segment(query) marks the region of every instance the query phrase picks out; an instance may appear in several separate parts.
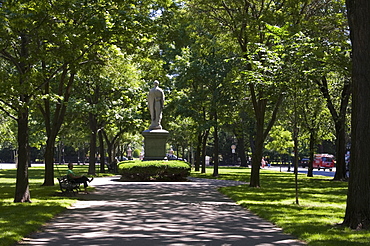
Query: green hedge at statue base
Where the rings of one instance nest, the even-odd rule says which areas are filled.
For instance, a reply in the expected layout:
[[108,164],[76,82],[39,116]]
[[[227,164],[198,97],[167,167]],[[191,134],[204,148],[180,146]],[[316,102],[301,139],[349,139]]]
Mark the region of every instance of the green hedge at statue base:
[[121,176],[121,181],[185,181],[188,176],[190,175],[191,167],[188,163],[181,161],[131,161],[127,162],[125,161],[120,163],[119,164],[119,173]]

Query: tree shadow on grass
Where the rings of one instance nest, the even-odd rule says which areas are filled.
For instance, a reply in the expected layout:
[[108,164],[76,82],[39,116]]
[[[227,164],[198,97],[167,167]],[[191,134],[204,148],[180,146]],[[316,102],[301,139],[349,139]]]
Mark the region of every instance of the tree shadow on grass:
[[25,244],[34,245],[141,245],[256,245],[261,244],[282,245],[301,245],[289,235],[282,234],[280,229],[250,213],[216,191],[217,184],[211,185],[203,182],[167,183],[154,182],[140,183],[127,183],[117,182],[113,184],[106,184],[96,187],[97,191],[90,195],[53,221],[43,232],[32,236],[32,239],[25,240]]
[[305,177],[300,177],[299,186],[299,197],[300,205],[295,205],[295,189],[293,177],[276,174],[269,178],[265,178],[263,188],[253,188],[246,185],[235,187],[227,187],[221,188],[222,193],[226,194],[243,206],[254,212],[259,216],[275,223],[279,226],[283,228],[285,232],[290,233],[308,242],[313,245],[369,245],[368,240],[370,232],[359,232],[340,227],[336,225],[343,220],[346,200],[347,184],[343,182],[331,182],[327,180],[315,180]]
[[72,203],[72,199],[76,200],[78,198],[66,199],[65,197],[53,196],[59,190],[59,186],[42,186],[41,187],[44,169],[36,168],[29,169],[30,183],[30,190],[32,203],[13,203],[15,193],[16,181],[16,169],[6,169],[0,171],[0,207],[1,211],[0,216],[0,245],[12,245],[23,238],[26,235],[34,231],[46,222],[52,218],[55,214],[59,213]]

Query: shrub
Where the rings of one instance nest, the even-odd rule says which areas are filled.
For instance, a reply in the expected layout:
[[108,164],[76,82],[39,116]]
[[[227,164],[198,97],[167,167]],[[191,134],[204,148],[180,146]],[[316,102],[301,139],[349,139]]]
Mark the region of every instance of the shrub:
[[122,176],[121,177],[121,181],[182,181],[186,180],[186,177],[190,175],[191,168],[189,164],[185,162],[179,161],[130,161],[130,162],[119,163],[119,172]]
[[140,154],[140,150],[139,149],[135,149],[133,152],[133,157],[135,158],[139,158]]

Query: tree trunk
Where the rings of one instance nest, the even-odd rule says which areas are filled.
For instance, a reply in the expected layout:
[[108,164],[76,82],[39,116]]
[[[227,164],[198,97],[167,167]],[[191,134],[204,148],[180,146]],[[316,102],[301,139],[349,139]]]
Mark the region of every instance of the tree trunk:
[[[107,145],[108,161],[109,164],[113,163],[114,160],[113,155],[114,157],[113,151],[114,147],[114,143],[113,141],[109,141],[109,139],[106,133],[103,128],[102,133],[103,134]],[[122,152],[123,154],[123,149]]]
[[[119,143],[117,143],[117,141],[119,137],[124,131],[124,129],[122,129],[110,140],[104,128],[103,127],[101,131],[104,137],[105,141],[107,145],[108,159],[108,163],[111,164],[115,161],[116,151],[118,145],[119,147]],[[123,147],[122,148],[121,153],[123,156],[124,151]]]
[[[19,99],[20,103],[17,114],[18,114],[17,122],[18,124],[18,134],[17,138],[18,146],[18,156],[16,184],[15,195],[14,202],[31,202],[29,187],[28,168],[30,159],[29,157],[30,153],[29,144],[29,98],[26,94],[21,94]],[[20,53],[21,59],[20,63],[16,65],[20,74],[20,81],[19,85],[21,86],[25,83],[24,78],[27,70],[29,70],[29,66],[25,63],[28,57],[28,48],[29,40],[27,35],[21,34],[21,46]]]
[[335,175],[334,180],[344,180],[346,171],[345,158],[346,149],[345,140],[346,111],[348,106],[349,100],[352,90],[352,85],[350,82],[346,81],[343,86],[341,97],[340,109],[341,110],[337,111],[330,96],[327,80],[324,75],[321,80],[317,80],[317,84],[318,84],[323,95],[326,100],[328,108],[332,116],[335,125],[336,133],[336,159],[337,157],[336,170],[337,170]]
[[206,131],[205,129],[202,139],[202,160],[203,158],[202,164],[201,173],[206,173],[206,151],[207,141],[209,133],[209,129],[207,129]]
[[252,167],[250,181],[250,187],[260,187],[260,167],[262,158],[263,142],[262,140],[261,142],[261,137],[257,137],[256,135],[255,147],[255,151],[252,154]]
[[201,155],[201,151],[202,135],[200,131],[198,134],[197,140],[198,139],[196,148],[195,163],[195,171],[200,171]]
[[349,179],[346,213],[343,224],[353,229],[370,229],[370,223],[370,155],[368,154],[370,143],[370,101],[369,97],[370,91],[370,17],[370,1],[366,0],[347,0],[348,17],[351,32],[353,67],[352,73],[353,83],[352,133],[351,156],[351,171]]
[[345,123],[343,122],[338,122],[336,125],[336,137],[337,135],[336,142],[336,157],[337,155],[336,162],[336,172],[334,178],[334,180],[345,180],[346,169],[345,158],[346,151],[345,130]]
[[95,169],[96,165],[96,153],[97,133],[97,120],[95,116],[91,113],[89,113],[89,118],[90,132],[91,130],[90,137],[90,142],[89,161],[89,165],[88,174],[93,175],[97,174],[96,173]]
[[299,195],[298,178],[298,159],[299,161],[298,154],[298,139],[299,131],[297,125],[297,119],[296,115],[297,113],[295,111],[294,127],[293,132],[294,150],[294,165],[295,183],[295,192],[296,204],[299,205]]
[[45,164],[44,181],[43,186],[53,186],[54,184],[54,152],[55,138],[51,138],[49,137],[47,141],[47,143],[45,147],[44,160],[45,158]]
[[243,167],[247,167],[247,163],[246,159],[245,148],[244,136],[243,133],[241,133],[237,135],[236,136],[238,144],[238,149],[237,147],[239,157],[240,159],[240,166]]
[[[52,112],[50,103],[49,99],[45,99],[44,104],[44,108],[39,104],[39,108],[43,115],[45,123],[47,136],[47,141],[46,148],[44,156],[45,161],[45,165],[44,186],[54,186],[54,150],[56,138],[59,132],[65,116],[66,112],[66,108],[70,97],[71,91],[73,84],[75,75],[72,71],[68,79],[68,83],[65,82],[69,71],[67,64],[63,65],[63,71],[59,82],[59,86],[58,95],[62,97],[64,101],[58,101],[55,106],[53,114]],[[44,87],[45,91],[45,95],[50,95],[50,83],[46,82]],[[66,84],[64,89],[63,85]]]
[[260,167],[263,153],[264,134],[265,114],[265,110],[267,101],[265,100],[261,100],[257,103],[256,101],[254,108],[255,109],[256,123],[256,128],[255,143],[254,147],[255,147],[254,151],[252,154],[252,166],[250,182],[250,187],[260,187]]
[[314,148],[316,140],[316,134],[314,129],[310,129],[310,134],[309,151],[309,156],[308,171],[307,176],[309,177],[313,177],[313,170],[314,152]]
[[250,83],[249,86],[250,89],[252,102],[256,120],[256,133],[255,138],[254,153],[252,153],[252,168],[250,182],[250,187],[260,187],[260,165],[262,158],[264,142],[268,134],[276,120],[277,114],[283,99],[283,94],[279,95],[276,102],[274,106],[273,112],[270,119],[265,128],[265,116],[266,112],[267,100],[263,95],[263,91],[262,90],[256,93],[254,84]]
[[18,144],[18,158],[17,173],[16,184],[15,197],[14,202],[31,202],[30,195],[29,186],[28,173],[29,155],[28,124],[29,110],[27,105],[19,108],[18,117],[18,139],[17,137]]
[[99,142],[100,152],[99,150],[100,154],[100,171],[101,173],[105,173],[105,158],[104,143],[102,130],[100,130],[98,134],[99,136]]
[[215,112],[214,115],[215,115],[215,119],[214,134],[213,133],[214,139],[214,155],[213,153],[214,159],[213,163],[214,165],[213,172],[213,176],[216,177],[218,177],[219,171],[218,173],[219,163],[219,142],[218,131],[218,127],[217,112]]

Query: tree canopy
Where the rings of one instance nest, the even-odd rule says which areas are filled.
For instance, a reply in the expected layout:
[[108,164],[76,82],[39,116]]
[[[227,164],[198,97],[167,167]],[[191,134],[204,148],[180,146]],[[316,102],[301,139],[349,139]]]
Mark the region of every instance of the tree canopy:
[[[218,176],[218,164],[228,158],[234,158],[229,146],[235,145],[242,166],[246,166],[250,156],[252,169],[249,186],[261,187],[259,174],[261,159],[269,148],[282,154],[293,148],[296,162],[299,156],[309,155],[311,161],[319,143],[329,139],[334,141],[337,165],[336,180],[345,180],[345,154],[352,142],[359,139],[358,130],[350,136],[351,127],[358,127],[359,112],[355,113],[350,125],[351,96],[354,92],[357,106],[352,110],[359,110],[363,100],[359,83],[353,92],[351,75],[361,82],[359,76],[367,67],[360,67],[362,47],[356,46],[356,53],[352,53],[344,1],[298,0],[277,1],[201,0],[88,1],[75,0],[65,1],[34,0],[30,1],[1,1],[0,18],[0,120],[1,146],[11,146],[17,150],[18,162],[15,202],[31,202],[28,184],[28,169],[30,158],[30,145],[42,149],[45,166],[45,185],[54,185],[54,163],[56,147],[66,144],[87,152],[83,158],[89,157],[91,175],[95,173],[96,158],[100,155],[101,169],[104,173],[105,155],[110,163],[115,157],[124,155],[125,150],[133,146],[141,150],[141,133],[149,124],[149,115],[145,99],[152,80],[159,80],[166,94],[163,126],[171,132],[168,148],[174,148],[205,172],[206,156],[212,156],[214,176]],[[354,15],[357,5],[348,0],[347,6],[349,10],[352,43],[362,38],[357,28],[364,28]],[[368,167],[355,163],[354,176],[362,180],[359,173]],[[362,68],[352,73],[351,55],[357,54],[357,66]],[[347,212],[346,223],[352,227],[359,224],[350,220],[351,214]],[[365,163],[357,151],[353,161]],[[350,180],[350,187],[356,186],[356,182]]]

